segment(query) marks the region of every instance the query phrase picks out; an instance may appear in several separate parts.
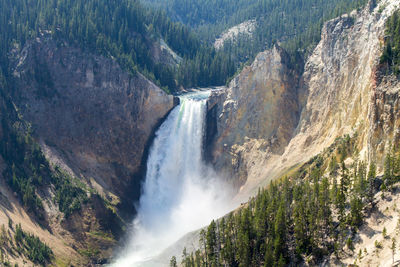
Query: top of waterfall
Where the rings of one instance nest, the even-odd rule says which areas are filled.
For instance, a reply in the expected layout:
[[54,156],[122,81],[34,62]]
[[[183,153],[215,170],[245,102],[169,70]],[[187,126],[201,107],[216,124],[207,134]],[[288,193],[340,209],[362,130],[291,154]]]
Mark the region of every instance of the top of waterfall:
[[179,97],[179,96],[188,94],[189,93],[201,92],[208,91],[216,91],[223,90],[227,88],[226,86],[214,86],[210,87],[201,87],[195,88],[183,89],[183,90],[178,92],[174,94]]
[[208,90],[204,91],[199,91],[191,92],[180,95],[179,96],[180,99],[183,100],[187,99],[201,101],[199,100],[204,100],[208,99],[211,94],[211,90]]

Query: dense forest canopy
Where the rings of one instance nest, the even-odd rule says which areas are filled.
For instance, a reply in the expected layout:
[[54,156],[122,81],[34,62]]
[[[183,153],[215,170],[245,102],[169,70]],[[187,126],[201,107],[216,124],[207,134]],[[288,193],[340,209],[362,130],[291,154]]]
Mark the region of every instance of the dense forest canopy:
[[[0,15],[0,51],[1,67],[6,76],[9,68],[7,54],[16,45],[21,47],[28,41],[44,32],[52,34],[54,38],[78,45],[88,51],[95,51],[104,55],[116,58],[120,64],[131,72],[139,71],[160,85],[173,90],[179,85],[186,85],[180,80],[176,84],[177,71],[174,67],[158,63],[154,61],[150,47],[159,38],[163,38],[172,49],[185,59],[188,64],[195,60],[195,75],[202,76],[190,85],[224,84],[226,78],[234,73],[233,64],[229,62],[229,56],[222,55],[224,52],[216,52],[211,48],[204,46],[198,37],[188,28],[180,23],[172,22],[163,11],[156,11],[142,6],[138,0],[41,0],[37,1],[25,0],[0,0],[0,7],[2,11]],[[210,78],[209,70],[204,70],[206,65],[211,66],[215,63],[213,75],[218,77]],[[221,60],[227,60],[223,62],[224,70],[222,67]]]
[[316,45],[320,38],[320,32],[323,22],[353,10],[365,4],[366,0],[335,0],[329,1],[317,0],[195,0],[144,0],[147,4],[165,9],[172,18],[192,27],[200,36],[210,44],[224,31],[229,28],[245,21],[255,19],[257,23],[257,27],[251,38],[244,35],[236,42],[226,44],[224,50],[229,51],[236,61],[241,62],[251,59],[259,52],[271,46],[275,40],[283,43],[283,46],[293,53],[299,50],[304,53]]

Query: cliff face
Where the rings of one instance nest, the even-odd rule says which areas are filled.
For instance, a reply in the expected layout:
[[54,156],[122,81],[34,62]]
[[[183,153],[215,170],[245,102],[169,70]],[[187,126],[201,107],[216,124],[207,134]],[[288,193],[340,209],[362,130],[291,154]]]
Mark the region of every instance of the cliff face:
[[13,93],[13,100],[25,120],[31,123],[34,136],[39,140],[48,158],[55,163],[61,165],[78,177],[85,177],[97,189],[107,195],[109,193],[124,198],[134,199],[138,197],[140,188],[139,174],[142,166],[142,156],[155,128],[174,105],[174,99],[141,75],[131,75],[122,70],[114,60],[90,54],[64,44],[57,44],[50,39],[42,38],[31,42],[12,58],[17,59],[13,71],[15,86]]
[[372,91],[371,102],[371,109],[369,112],[369,119],[371,123],[368,136],[368,150],[370,158],[377,158],[383,160],[385,151],[387,151],[388,140],[394,144],[398,144],[400,140],[400,83],[395,77],[387,77]]
[[[13,64],[10,97],[5,97],[2,89],[0,97],[0,138],[4,135],[4,125],[21,125],[15,129],[30,133],[39,144],[53,170],[58,166],[69,175],[76,185],[85,190],[88,199],[81,203],[80,210],[66,216],[56,202],[56,190],[52,184],[44,184],[35,189],[43,204],[45,223],[39,224],[6,182],[10,177],[4,177],[7,162],[0,157],[0,225],[9,225],[9,218],[15,224],[20,223],[23,230],[33,233],[50,246],[56,255],[57,264],[89,266],[94,262],[100,263],[109,257],[123,226],[121,220],[133,214],[133,202],[139,198],[142,174],[145,170],[145,161],[148,148],[154,133],[158,126],[177,103],[173,96],[167,94],[139,73],[130,74],[123,70],[115,60],[96,55],[64,43],[57,43],[50,38],[42,37],[29,42],[20,50],[16,48],[10,54]],[[24,255],[7,255],[11,261],[23,265]]]
[[[217,120],[217,133],[212,146],[212,161],[216,167],[224,172],[230,171],[233,177],[245,183],[240,192],[239,197],[247,198],[258,186],[267,184],[270,180],[282,174],[290,168],[309,159],[330,145],[336,138],[345,134],[359,134],[360,157],[366,159],[377,156],[376,160],[381,161],[383,149],[388,142],[398,135],[397,125],[398,95],[397,82],[384,81],[380,85],[377,77],[386,20],[400,2],[396,0],[386,0],[373,7],[370,3],[366,8],[327,22],[323,27],[321,40],[305,64],[303,75],[297,80],[282,58],[276,57],[262,65],[258,63],[260,55],[277,55],[276,48],[259,55],[253,65],[242,72],[225,92],[224,97],[218,96],[222,101],[215,101],[220,110],[215,116]],[[257,73],[262,79],[256,87],[253,76],[248,73]],[[229,154],[228,159],[221,156],[223,149]],[[381,152],[377,154],[373,151],[378,143]],[[239,129],[239,134],[231,129]],[[253,134],[254,129],[258,134]]]
[[250,149],[256,149],[268,151],[268,153],[281,153],[289,141],[296,126],[300,112],[297,83],[298,75],[288,67],[289,63],[289,58],[285,51],[276,46],[271,50],[258,54],[252,65],[247,67],[232,81],[227,89],[223,91],[218,91],[213,94],[209,102],[209,122],[208,127],[212,127],[214,121],[214,139],[208,138],[209,147],[212,147],[212,153],[208,157],[225,176],[233,176],[239,179],[239,183],[244,182],[253,162],[247,158],[246,152]]

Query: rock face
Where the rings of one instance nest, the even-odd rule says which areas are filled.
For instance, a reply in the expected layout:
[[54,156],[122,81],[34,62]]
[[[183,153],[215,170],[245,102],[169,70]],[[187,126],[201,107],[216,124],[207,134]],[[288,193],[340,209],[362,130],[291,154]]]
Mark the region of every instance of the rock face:
[[244,35],[251,36],[254,31],[255,31],[256,27],[256,20],[248,20],[230,28],[222,33],[214,42],[214,48],[218,50],[219,49],[223,48],[224,44],[224,42],[229,40],[230,41],[236,42],[239,35]]
[[369,119],[371,123],[368,136],[368,150],[370,158],[377,158],[382,160],[384,157],[384,152],[387,151],[388,140],[392,141],[393,144],[399,144],[400,138],[400,84],[397,78],[391,77],[386,77],[375,89],[372,93],[371,100],[371,109],[369,113]]
[[91,54],[65,44],[58,44],[48,38],[43,37],[29,43],[19,52],[14,51],[15,65],[13,72],[14,80],[13,101],[26,121],[31,123],[34,136],[40,141],[41,145],[50,161],[61,166],[76,176],[86,179],[92,186],[109,197],[116,196],[131,205],[133,200],[139,198],[140,188],[140,173],[143,169],[142,162],[146,147],[156,127],[174,106],[174,98],[168,95],[139,73],[133,75],[123,71],[114,60]]
[[178,55],[167,45],[163,39],[159,39],[159,41],[158,42],[154,42],[151,48],[151,52],[154,62],[158,63],[159,64],[164,64],[174,68],[177,68],[183,59]]
[[[210,113],[215,112],[216,124],[216,133],[210,148],[211,162],[224,173],[230,173],[234,180],[244,184],[239,195],[245,199],[254,192],[258,186],[267,184],[271,180],[297,164],[307,160],[327,147],[339,136],[346,134],[359,134],[360,157],[366,159],[373,157],[380,162],[384,148],[393,137],[398,138],[398,88],[397,83],[382,82],[379,86],[378,71],[386,20],[398,6],[399,0],[382,0],[376,8],[370,4],[364,9],[327,22],[323,27],[321,40],[305,64],[304,72],[299,79],[285,62],[285,58],[277,48],[261,53],[253,64],[236,77],[223,96],[215,96],[218,100],[211,100]],[[382,151],[377,154],[372,150],[379,143]]]
[[[226,176],[236,176],[241,182],[245,180],[252,162],[247,160],[246,149],[250,147],[268,151],[272,153],[282,153],[284,148],[290,139],[295,128],[300,114],[299,95],[297,84],[298,74],[289,68],[289,58],[285,51],[276,45],[272,50],[266,51],[258,54],[253,64],[247,67],[231,82],[229,87],[223,92],[215,92],[209,103],[209,111],[215,113],[211,116],[216,122],[216,136],[208,142],[213,147],[212,154],[208,157],[218,169],[223,171]],[[209,122],[208,127],[213,124]]]

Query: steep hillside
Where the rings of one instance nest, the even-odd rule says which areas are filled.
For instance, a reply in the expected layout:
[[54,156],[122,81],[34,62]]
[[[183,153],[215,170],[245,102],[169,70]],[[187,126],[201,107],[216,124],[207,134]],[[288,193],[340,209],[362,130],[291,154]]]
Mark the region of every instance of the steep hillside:
[[[300,113],[300,106],[298,102],[298,72],[289,68],[289,55],[281,48],[276,45],[273,49],[259,54],[252,65],[245,68],[231,83],[228,89],[224,92],[216,92],[212,97],[219,98],[218,101],[210,100],[209,105],[209,127],[216,123],[215,132],[209,132],[209,141],[207,151],[213,151],[212,155],[208,156],[212,163],[227,177],[233,176],[243,183],[252,177],[249,172],[253,170],[251,160],[247,160],[247,150],[252,149],[266,150],[270,153],[282,153],[284,148],[288,143],[297,124]],[[257,152],[252,155],[256,157]]]
[[110,59],[86,53],[79,49],[63,44],[59,47],[52,39],[43,37],[27,44],[21,51],[15,52],[12,70],[14,89],[11,96],[22,117],[31,124],[33,134],[41,144],[48,157],[61,165],[67,165],[77,177],[82,176],[92,180],[107,192],[123,197],[126,190],[126,196],[138,198],[139,190],[134,195],[128,188],[139,188],[139,181],[132,181],[132,177],[140,172],[144,150],[155,127],[174,105],[173,96],[169,96],[141,75],[130,75],[122,70],[116,62]]
[[[232,175],[244,183],[241,193],[245,200],[248,194],[254,194],[257,187],[263,185],[287,169],[312,157],[331,144],[339,136],[357,132],[361,137],[358,144],[362,159],[368,159],[376,155],[377,163],[382,163],[382,154],[386,144],[392,140],[395,125],[397,125],[396,108],[397,89],[387,85],[390,81],[384,82],[378,86],[379,66],[386,21],[397,6],[398,1],[381,1],[378,7],[374,7],[372,1],[366,8],[327,22],[323,27],[321,41],[305,64],[304,72],[300,79],[290,85],[289,90],[296,92],[292,97],[294,105],[284,105],[272,112],[267,104],[270,98],[257,99],[261,105],[255,104],[251,101],[239,101],[251,94],[247,87],[253,92],[260,90],[264,95],[273,94],[276,89],[272,86],[263,86],[277,79],[282,85],[286,80],[276,76],[257,86],[253,86],[254,80],[249,73],[249,69],[245,69],[230,85],[223,96],[216,96],[217,108],[222,112],[215,114],[217,134],[214,140],[211,160],[218,169],[232,170]],[[302,115],[292,117],[295,121],[285,125],[283,120],[269,128],[270,133],[286,132],[286,144],[282,142],[269,144],[271,135],[266,134],[254,135],[252,129],[258,125],[264,125],[265,118],[288,114],[295,114],[300,111]],[[242,114],[256,114],[258,115],[244,120],[250,127],[241,124]],[[280,66],[281,77],[289,76],[293,73]],[[237,81],[241,81],[241,90],[236,89]],[[274,106],[279,107],[279,101],[271,101]],[[242,133],[235,140],[234,136],[238,133]],[[257,73],[258,69],[254,69],[250,73]],[[233,118],[232,123],[228,118]],[[237,129],[232,131],[227,129]]]
[[[367,0],[335,0],[331,1],[311,0],[288,1],[270,0],[143,0],[150,5],[165,9],[170,16],[194,29],[207,43],[211,44],[217,41],[221,44],[217,45],[222,47],[224,39],[225,44],[221,50],[225,50],[231,54],[237,62],[244,62],[254,59],[257,53],[271,47],[276,40],[284,44],[293,54],[300,53],[307,53],[318,43],[322,24],[326,21],[364,5]],[[230,28],[236,29],[248,21],[252,21],[253,26],[251,30],[252,34],[242,34],[235,39],[223,37]]]
[[[100,263],[110,256],[116,240],[120,238],[134,211],[132,203],[139,198],[147,151],[155,130],[167,114],[176,104],[176,100],[140,74],[132,74],[124,70],[115,60],[86,51],[67,42],[57,42],[46,34],[28,42],[21,49],[15,48],[10,55],[10,67],[12,75],[2,89],[1,168],[0,184],[1,182],[0,222],[10,234],[11,239],[17,234],[15,224],[21,224],[22,230],[36,235],[53,250],[55,257],[52,261],[60,264],[89,265],[93,262]],[[22,254],[15,254],[14,249],[10,244],[2,252],[11,263],[31,260]]]
[[201,230],[198,238],[199,244],[193,253],[192,249],[194,242],[186,237],[187,249],[183,249],[182,266],[192,267],[205,265],[218,266],[341,266],[354,264],[358,266],[368,266],[372,265],[391,266],[399,257],[397,247],[399,235],[398,209],[396,203],[399,197],[400,165],[400,156],[398,146],[394,147],[386,154],[383,175],[376,176],[376,167],[372,160],[368,167],[365,161],[359,160],[358,141],[359,135],[338,137],[334,143],[316,156],[287,173],[279,179],[270,183],[268,187],[259,189],[257,195],[239,208]]

